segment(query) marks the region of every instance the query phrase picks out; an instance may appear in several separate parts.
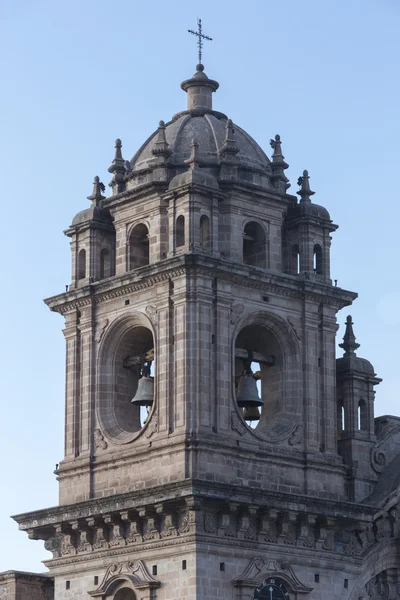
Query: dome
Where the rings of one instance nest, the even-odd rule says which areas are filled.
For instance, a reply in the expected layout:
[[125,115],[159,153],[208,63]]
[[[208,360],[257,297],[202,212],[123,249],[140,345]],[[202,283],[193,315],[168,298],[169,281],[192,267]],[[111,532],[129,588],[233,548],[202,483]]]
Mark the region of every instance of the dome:
[[163,165],[167,167],[167,179],[170,180],[187,170],[187,162],[191,153],[191,146],[193,142],[198,144],[199,165],[204,173],[208,173],[218,179],[225,179],[221,172],[224,162],[236,168],[234,177],[246,183],[269,188],[273,187],[271,178],[272,172],[270,160],[254,139],[240,127],[232,123],[225,114],[212,109],[212,95],[218,87],[218,83],[208,78],[202,65],[198,65],[196,74],[181,84],[182,89],[188,93],[188,110],[177,113],[167,125],[161,121],[158,129],[145,142],[127,165],[129,170],[126,175],[127,180],[136,185],[135,181],[154,180],[158,176],[156,170],[160,163],[160,156],[164,157]]
[[[199,145],[199,152],[204,166],[213,167],[218,167],[220,151],[226,137],[227,117],[219,113],[212,112],[202,115],[186,113],[180,113],[170,122],[165,127],[166,140],[171,150],[170,161],[174,166],[185,167],[185,161],[190,157],[191,145],[194,139]],[[236,158],[240,166],[264,173],[270,162],[267,156],[254,139],[237,125],[233,125],[238,150]],[[154,150],[156,149],[157,131],[155,131],[135,155],[131,161],[132,171],[139,171],[150,167],[154,161]]]
[[90,221],[104,222],[108,223],[112,222],[110,215],[108,211],[97,206],[93,206],[81,211],[76,214],[72,221],[72,226],[76,226]]
[[95,176],[93,184],[93,191],[91,195],[87,197],[91,202],[91,206],[88,208],[81,211],[76,214],[72,221],[72,228],[82,224],[94,221],[100,223],[112,223],[112,219],[108,209],[102,207],[102,202],[105,198],[102,194],[105,190],[104,184],[100,182],[99,176]]
[[363,374],[368,375],[375,376],[375,371],[373,365],[366,359],[359,357],[354,354],[348,354],[336,360],[336,372],[352,371],[356,371]]
[[288,218],[294,218],[306,216],[316,218],[314,219],[319,219],[331,221],[330,215],[326,208],[320,205],[310,202],[301,202],[291,207],[288,212]]

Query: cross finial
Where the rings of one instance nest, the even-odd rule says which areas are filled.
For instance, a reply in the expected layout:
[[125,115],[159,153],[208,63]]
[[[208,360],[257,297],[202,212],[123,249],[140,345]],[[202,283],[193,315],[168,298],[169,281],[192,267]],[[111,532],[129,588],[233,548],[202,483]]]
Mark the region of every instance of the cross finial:
[[203,40],[207,40],[212,41],[212,38],[203,34],[202,31],[202,23],[201,19],[197,20],[198,27],[198,31],[188,30],[189,34],[190,33],[196,36],[197,36],[198,56],[199,65],[200,64],[202,64],[202,58]]

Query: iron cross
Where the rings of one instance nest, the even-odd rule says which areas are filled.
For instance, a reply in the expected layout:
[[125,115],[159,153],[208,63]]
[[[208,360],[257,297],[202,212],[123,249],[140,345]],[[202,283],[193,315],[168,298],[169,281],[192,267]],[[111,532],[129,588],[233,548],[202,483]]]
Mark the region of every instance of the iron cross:
[[202,31],[202,23],[201,19],[197,20],[198,27],[198,31],[188,30],[188,32],[198,37],[197,43],[198,47],[198,56],[199,64],[202,64],[202,55],[203,43],[203,39],[206,40],[212,41],[212,38],[203,34]]

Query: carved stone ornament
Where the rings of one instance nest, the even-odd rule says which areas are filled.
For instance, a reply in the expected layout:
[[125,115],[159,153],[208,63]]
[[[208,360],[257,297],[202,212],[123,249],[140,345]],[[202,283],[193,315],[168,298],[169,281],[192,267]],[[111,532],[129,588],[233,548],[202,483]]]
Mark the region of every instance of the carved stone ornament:
[[98,344],[100,342],[109,324],[109,319],[105,319],[105,320],[100,322],[96,324],[96,335],[95,340]]
[[242,574],[236,579],[232,581],[233,585],[238,589],[238,593],[236,597],[237,599],[244,597],[243,591],[253,591],[262,581],[271,576],[281,578],[285,583],[290,591],[294,593],[306,594],[310,593],[313,589],[305,585],[298,579],[289,563],[285,562],[280,562],[273,560],[256,558],[251,560],[248,566]]
[[296,445],[301,443],[303,438],[303,428],[302,424],[298,424],[293,431],[288,439],[289,446],[290,445]]
[[145,436],[146,438],[150,438],[154,433],[158,431],[158,417],[157,415],[153,415],[147,427],[145,432]]
[[155,322],[158,310],[154,305],[148,305],[147,307],[146,305],[145,311],[147,315],[153,323]]
[[373,447],[371,453],[371,465],[374,470],[378,473],[382,473],[385,468],[387,461],[386,453],[378,447]]
[[230,313],[230,318],[231,324],[235,325],[243,314],[245,310],[245,306],[243,304],[239,303],[240,304],[235,304],[231,306]]
[[96,429],[94,432],[94,443],[96,448],[104,450],[107,449],[108,445],[104,438],[104,437],[100,429]]
[[[125,581],[132,590],[148,591],[144,598],[155,599],[155,594],[154,590],[160,587],[160,582],[152,577],[148,572],[144,563],[142,560],[134,560],[132,561],[127,561],[110,565],[107,569],[103,579],[99,587],[95,590],[88,592],[90,596],[100,598],[105,598],[112,594],[117,587]],[[140,595],[141,599],[144,596]]]

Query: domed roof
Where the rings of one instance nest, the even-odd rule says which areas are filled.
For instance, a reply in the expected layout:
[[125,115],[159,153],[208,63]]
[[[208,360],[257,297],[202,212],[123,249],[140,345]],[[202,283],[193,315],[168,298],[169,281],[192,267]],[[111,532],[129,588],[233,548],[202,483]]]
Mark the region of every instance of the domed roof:
[[344,355],[336,360],[336,371],[341,373],[349,371],[352,371],[375,377],[375,371],[373,365],[366,359],[357,356],[355,351],[361,346],[356,341],[353,329],[353,324],[351,315],[348,315],[346,319],[346,328],[342,343],[338,345],[344,350]]
[[[225,140],[228,118],[220,113],[213,112],[201,114],[187,112],[176,115],[174,119],[166,125],[165,130],[166,139],[171,151],[170,162],[177,166],[184,166],[185,161],[189,158],[193,139],[199,144],[199,152],[204,166],[216,167],[219,163],[220,152]],[[270,162],[269,158],[251,136],[237,125],[233,125],[238,151],[235,155],[241,166],[251,169],[258,170],[264,173]],[[131,161],[132,171],[146,169],[154,163],[154,150],[156,149],[157,131],[155,131],[135,155]]]
[[108,209],[102,208],[102,201],[106,198],[101,194],[105,189],[104,184],[100,182],[99,176],[95,176],[93,184],[93,192],[88,198],[92,203],[90,207],[77,213],[73,219],[71,227],[75,227],[86,223],[95,221],[99,223],[112,223],[112,219]]
[[320,205],[311,202],[311,196],[315,194],[315,192],[311,190],[309,182],[309,175],[307,170],[304,170],[302,175],[298,180],[298,184],[302,187],[297,193],[300,197],[300,202],[290,207],[288,211],[287,218],[292,219],[300,217],[309,217],[321,220],[331,221],[330,215],[326,208]]
[[373,365],[366,359],[359,357],[354,354],[349,354],[337,359],[336,362],[336,372],[352,371],[356,371],[363,374],[375,376],[375,371]]
[[331,219],[330,215],[326,208],[320,205],[310,202],[301,202],[296,204],[289,208],[288,213],[288,218],[294,218],[303,216],[312,217],[317,219],[321,219],[330,221]]
[[196,73],[192,78],[184,81],[181,86],[188,95],[188,109],[177,114],[166,124],[161,121],[158,129],[146,141],[126,166],[128,170],[125,177],[132,185],[157,178],[157,169],[160,165],[160,156],[167,171],[168,181],[188,169],[186,162],[190,158],[192,142],[198,144],[199,165],[203,174],[207,172],[217,179],[223,179],[222,166],[228,164],[236,168],[235,177],[243,182],[269,188],[273,187],[273,169],[269,158],[253,138],[241,128],[233,123],[226,115],[212,109],[212,95],[218,87],[218,83],[208,78],[202,65],[198,65]]

